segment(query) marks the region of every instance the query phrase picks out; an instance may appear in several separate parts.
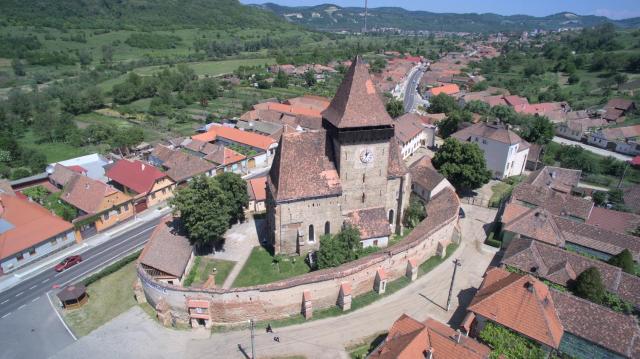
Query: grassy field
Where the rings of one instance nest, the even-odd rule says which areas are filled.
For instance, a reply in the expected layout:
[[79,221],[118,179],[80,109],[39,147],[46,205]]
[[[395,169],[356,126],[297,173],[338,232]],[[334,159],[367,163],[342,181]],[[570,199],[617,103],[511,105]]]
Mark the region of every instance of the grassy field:
[[212,273],[215,267],[216,271],[215,283],[218,287],[222,285],[237,262],[221,260],[216,260],[206,257],[196,257],[194,264],[190,271],[186,281],[185,282],[185,286],[200,287],[207,281],[209,273]]
[[311,270],[302,257],[294,257],[288,258],[284,257],[277,265],[274,261],[274,257],[263,247],[255,247],[247,261],[233,284],[233,287],[244,287],[273,282],[279,280],[284,279],[307,273]]
[[96,152],[100,152],[101,148],[96,146],[82,147],[77,147],[64,143],[38,143],[35,137],[31,131],[27,131],[25,134],[17,139],[19,144],[27,148],[29,148],[45,154],[48,163],[58,162],[63,160]]
[[498,207],[502,200],[509,196],[514,186],[503,182],[501,182],[496,184],[491,187],[492,195],[489,201],[489,207]]
[[89,295],[89,302],[81,308],[64,312],[64,319],[78,337],[86,335],[97,328],[136,305],[136,303],[133,297],[132,285],[136,277],[135,266],[135,262],[132,262],[115,272],[95,282],[88,286],[87,291]]
[[[275,63],[275,58],[258,58],[254,59],[240,59],[217,61],[209,61],[184,63],[194,70],[197,75],[202,76],[217,76],[223,74],[232,72],[241,66],[251,66],[270,65]],[[145,75],[149,76],[166,68],[171,68],[167,66],[150,66],[146,67],[142,67],[135,69],[135,72],[141,75]]]

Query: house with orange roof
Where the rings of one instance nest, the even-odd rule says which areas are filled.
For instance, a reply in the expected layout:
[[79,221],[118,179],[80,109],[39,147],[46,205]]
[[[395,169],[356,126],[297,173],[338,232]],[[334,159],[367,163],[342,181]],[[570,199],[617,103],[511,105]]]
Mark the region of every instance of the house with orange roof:
[[636,344],[640,337],[640,327],[633,316],[624,314],[575,296],[567,292],[551,288],[532,275],[510,272],[502,268],[490,268],[485,275],[482,283],[467,309],[467,314],[460,327],[472,337],[477,337],[490,322],[506,328],[537,343],[544,351],[560,353],[573,358],[640,358],[640,346]]
[[48,210],[36,203],[7,191],[0,193],[0,275],[14,270],[75,243],[79,239],[72,224],[53,214]]
[[83,238],[85,238],[97,232],[100,232],[117,224],[133,218],[134,212],[133,198],[111,186],[99,181],[92,179],[85,175],[77,174],[67,182],[60,199],[78,209],[78,217],[73,221],[79,229]]
[[266,211],[266,198],[267,176],[259,177],[247,180],[247,190],[249,197],[248,211],[256,213]]
[[434,319],[429,318],[422,322],[404,314],[394,322],[385,339],[367,358],[374,359],[411,359],[418,358],[441,359],[488,359],[491,352],[489,347],[465,335]]
[[453,96],[457,95],[460,91],[459,85],[455,84],[442,84],[444,85],[438,87],[434,87],[430,89],[426,92],[426,97],[428,98],[434,96],[436,96],[442,93],[447,94],[445,95]]
[[235,151],[244,155],[248,158],[247,165],[247,169],[266,167],[271,164],[275,151],[278,146],[278,141],[272,137],[260,135],[256,133],[225,126],[219,126],[215,125],[210,127],[207,132],[192,136],[192,140],[212,143],[221,145],[232,149]]

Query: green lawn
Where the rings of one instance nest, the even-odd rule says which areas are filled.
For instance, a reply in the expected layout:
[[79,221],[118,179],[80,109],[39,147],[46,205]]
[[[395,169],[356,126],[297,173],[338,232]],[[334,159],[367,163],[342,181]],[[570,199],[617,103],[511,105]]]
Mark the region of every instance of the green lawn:
[[268,283],[307,273],[311,270],[305,261],[303,257],[283,257],[279,264],[274,263],[274,258],[267,250],[262,247],[255,247],[247,261],[233,284],[233,287],[244,287]]
[[46,157],[47,163],[51,163],[89,154],[95,152],[99,152],[100,148],[96,147],[77,147],[64,143],[51,143],[47,142],[41,143],[37,143],[35,137],[31,131],[28,131],[22,136],[17,139],[20,145],[37,151],[44,154]]
[[421,264],[419,267],[418,275],[421,276],[429,272],[447,259],[455,252],[459,245],[455,243],[450,243],[446,249],[446,253],[444,259],[436,255],[433,256]]
[[216,269],[216,277],[215,281],[217,286],[222,286],[222,285],[237,262],[232,261],[218,260],[206,257],[196,257],[194,263],[184,284],[187,288],[188,286],[197,287],[201,286],[208,280],[208,274],[213,272],[214,268]]
[[78,337],[86,335],[117,316],[123,313],[135,305],[136,303],[133,297],[132,285],[136,277],[135,260],[113,273],[96,281],[87,287],[87,291],[89,295],[89,302],[81,308],[64,312],[64,319]]
[[491,187],[492,191],[492,195],[489,201],[489,207],[498,207],[503,199],[510,195],[510,194],[514,186],[503,182],[501,182],[496,184]]
[[[274,58],[258,58],[254,59],[240,59],[217,61],[211,61],[184,63],[194,70],[197,75],[204,76],[206,75],[211,76],[215,76],[232,72],[241,66],[255,66],[268,64],[269,65],[276,63]],[[141,75],[151,75],[168,67],[166,66],[149,66],[145,67],[135,68],[135,72]]]

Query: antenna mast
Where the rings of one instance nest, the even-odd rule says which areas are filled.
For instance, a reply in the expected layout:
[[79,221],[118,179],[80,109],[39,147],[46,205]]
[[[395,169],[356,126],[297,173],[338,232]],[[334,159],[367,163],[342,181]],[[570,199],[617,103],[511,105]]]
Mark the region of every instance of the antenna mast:
[[368,7],[368,0],[365,0],[365,8],[364,25],[364,32],[366,35],[367,31],[367,25]]

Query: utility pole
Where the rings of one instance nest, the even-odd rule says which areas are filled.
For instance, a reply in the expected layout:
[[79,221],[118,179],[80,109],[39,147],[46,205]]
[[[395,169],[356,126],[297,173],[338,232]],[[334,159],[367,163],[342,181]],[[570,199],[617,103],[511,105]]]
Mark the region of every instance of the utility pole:
[[251,343],[252,357],[250,358],[254,359],[256,358],[255,351],[255,338],[254,327],[255,327],[253,318],[250,320],[251,338]]
[[458,267],[461,266],[459,259],[455,259],[457,260],[454,260],[454,269],[451,282],[449,291],[448,296],[446,310],[448,311],[450,310],[450,306],[453,288],[456,274],[457,270]]
[[619,181],[617,188],[620,189],[622,186],[623,180],[626,174],[627,170],[629,166],[629,162],[627,160],[625,163],[625,167],[623,171],[623,173]]

